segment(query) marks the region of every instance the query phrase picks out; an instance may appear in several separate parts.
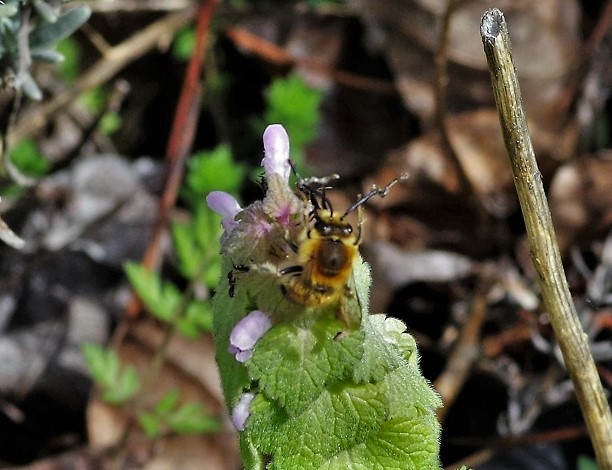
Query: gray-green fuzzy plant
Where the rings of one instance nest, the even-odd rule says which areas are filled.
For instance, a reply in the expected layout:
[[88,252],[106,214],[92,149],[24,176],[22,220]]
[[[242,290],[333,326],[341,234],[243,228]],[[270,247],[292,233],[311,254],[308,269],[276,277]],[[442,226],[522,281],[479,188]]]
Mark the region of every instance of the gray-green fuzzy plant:
[[30,69],[33,60],[57,63],[63,61],[63,56],[56,50],[57,42],[69,36],[88,20],[91,12],[88,7],[82,6],[60,12],[60,3],[67,3],[66,1],[26,0],[5,0],[4,4],[0,5],[0,83],[3,88],[14,88],[22,92],[31,99],[38,100],[42,98],[42,93],[31,74]]
[[[88,19],[91,12],[89,8],[83,6],[61,12],[58,1],[48,0],[5,0],[0,3],[0,173],[8,173],[12,179],[23,184],[31,184],[30,178],[24,176],[14,166],[8,157],[8,144],[6,135],[19,105],[22,93],[33,100],[41,100],[42,94],[31,73],[32,61],[60,62],[64,58],[56,49],[57,42],[70,35]],[[0,219],[0,240],[17,249],[21,249],[26,244]],[[3,96],[7,91],[12,100],[6,100]]]
[[420,372],[415,342],[399,320],[368,312],[368,298],[371,281],[368,265],[356,256],[347,286],[342,286],[339,295],[317,305],[314,298],[324,292],[312,292],[313,299],[289,300],[288,290],[296,288],[296,276],[308,276],[307,259],[300,259],[300,245],[312,242],[319,220],[313,216],[314,205],[329,202],[320,198],[330,180],[310,178],[308,183],[299,180],[296,191],[290,186],[289,143],[287,134],[281,125],[270,125],[264,133],[265,198],[242,209],[228,193],[214,192],[206,198],[210,207],[223,215],[222,274],[214,299],[213,322],[217,359],[226,400],[234,424],[240,433],[241,452],[246,469],[420,469],[439,469],[439,426],[435,412],[442,402]]

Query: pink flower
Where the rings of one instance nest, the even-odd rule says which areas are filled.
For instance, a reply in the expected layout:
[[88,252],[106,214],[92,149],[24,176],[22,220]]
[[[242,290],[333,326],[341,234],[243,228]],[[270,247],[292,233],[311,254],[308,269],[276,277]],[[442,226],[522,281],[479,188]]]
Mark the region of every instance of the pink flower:
[[273,172],[279,174],[283,180],[288,181],[290,176],[291,168],[289,162],[289,138],[287,133],[283,126],[279,124],[271,124],[265,130],[263,136],[263,140],[265,155],[261,163],[265,170],[266,176],[269,180]]
[[231,420],[233,424],[238,431],[244,431],[246,422],[250,414],[250,407],[251,403],[255,397],[254,393],[244,392],[240,397],[237,404],[236,404],[231,413]]
[[235,356],[236,360],[240,362],[244,362],[252,357],[252,349],[256,343],[272,326],[269,316],[264,312],[260,310],[254,310],[239,321],[230,333],[230,345],[227,351]]
[[242,209],[234,197],[226,192],[220,191],[213,191],[207,195],[206,200],[209,207],[212,210],[223,216],[221,223],[224,229],[224,233],[222,239],[228,236],[238,224],[235,220],[236,216]]

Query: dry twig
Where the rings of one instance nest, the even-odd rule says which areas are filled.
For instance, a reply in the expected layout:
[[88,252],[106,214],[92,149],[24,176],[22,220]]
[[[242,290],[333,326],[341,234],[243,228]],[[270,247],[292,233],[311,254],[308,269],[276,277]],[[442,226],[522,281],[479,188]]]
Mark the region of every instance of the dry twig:
[[[192,146],[200,112],[200,98],[202,93],[201,78],[202,67],[208,42],[208,30],[219,0],[203,0],[197,15],[196,35],[197,39],[192,56],[187,69],[166,151],[166,159],[170,167],[170,171],[165,186],[161,201],[157,219],[151,240],[143,258],[143,265],[148,268],[155,268],[159,262],[162,239],[167,229],[169,215],[176,202],[184,171],[185,163]],[[126,317],[135,318],[139,312],[141,304],[135,295],[126,309]]]
[[452,406],[468,377],[473,365],[482,355],[480,343],[480,332],[485,319],[488,306],[487,295],[491,285],[482,275],[479,288],[474,296],[468,321],[464,325],[456,345],[446,365],[445,369],[434,383],[435,388],[441,396],[444,406],[438,410],[438,419],[442,422]]
[[16,124],[9,137],[12,142],[19,141],[44,127],[54,115],[74,100],[83,92],[96,87],[108,81],[129,63],[139,58],[157,45],[162,37],[175,34],[178,30],[187,25],[193,17],[193,9],[189,8],[179,12],[170,14],[146,27],[118,45],[109,49],[105,55],[85,72],[81,76],[75,84],[40,106],[34,108]]
[[612,470],[612,415],[588,345],[587,337],[580,324],[568,287],[541,178],[527,126],[527,122],[521,99],[520,90],[512,59],[510,42],[506,22],[502,12],[497,9],[490,9],[483,15],[480,31],[491,75],[494,93],[505,143],[509,155],[515,183],[531,248],[531,257],[538,276],[539,284],[545,306],[583,413],[600,469]]
[[235,44],[259,56],[272,63],[284,66],[298,66],[306,68],[325,77],[329,77],[336,82],[348,87],[380,93],[389,94],[397,93],[394,85],[390,81],[374,78],[361,76],[344,70],[335,69],[319,61],[304,57],[297,57],[291,54],[284,48],[268,41],[242,28],[234,27],[228,29],[225,33]]

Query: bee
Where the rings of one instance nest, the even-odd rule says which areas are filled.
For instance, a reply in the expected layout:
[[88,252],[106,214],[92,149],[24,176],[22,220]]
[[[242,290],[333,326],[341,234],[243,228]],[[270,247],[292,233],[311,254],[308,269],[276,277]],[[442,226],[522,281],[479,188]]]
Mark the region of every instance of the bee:
[[[285,297],[294,303],[310,307],[325,306],[336,301],[340,302],[338,317],[348,328],[358,326],[359,318],[347,311],[344,305],[344,299],[351,299],[355,296],[351,287],[353,269],[358,253],[362,237],[363,205],[374,196],[385,197],[394,185],[407,179],[407,175],[403,174],[382,188],[374,187],[366,194],[361,197],[343,213],[335,212],[325,193],[329,179],[335,179],[336,175],[323,179],[314,178],[298,181],[298,191],[311,203],[313,208],[309,216],[309,223],[303,239],[296,245],[297,253],[296,263],[278,270],[281,280],[281,289]],[[356,231],[347,219],[353,211],[357,211],[358,219]]]

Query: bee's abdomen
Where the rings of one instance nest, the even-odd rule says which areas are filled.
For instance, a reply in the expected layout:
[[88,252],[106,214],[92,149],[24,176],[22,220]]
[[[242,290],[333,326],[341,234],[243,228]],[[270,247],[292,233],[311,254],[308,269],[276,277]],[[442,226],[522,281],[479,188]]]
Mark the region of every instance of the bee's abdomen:
[[339,240],[328,239],[321,242],[315,255],[315,264],[317,275],[330,279],[347,277],[351,269],[354,256],[354,250],[352,246],[346,244]]

